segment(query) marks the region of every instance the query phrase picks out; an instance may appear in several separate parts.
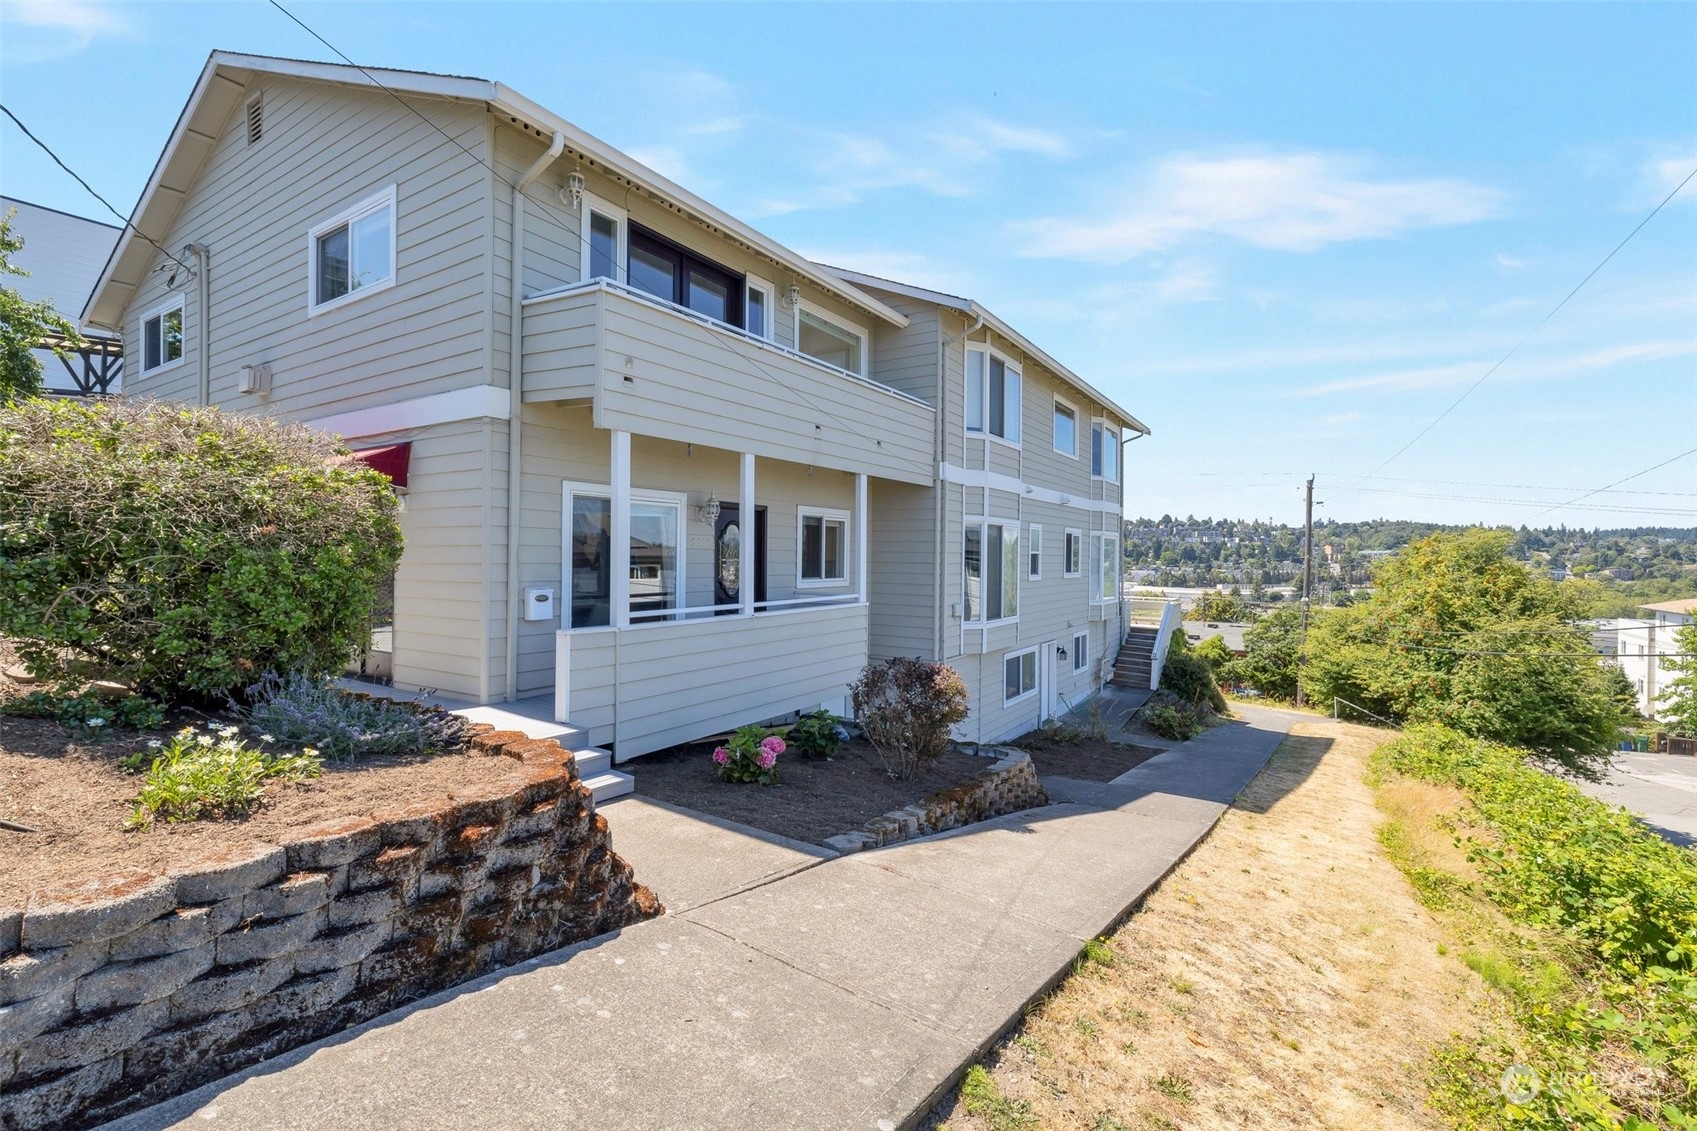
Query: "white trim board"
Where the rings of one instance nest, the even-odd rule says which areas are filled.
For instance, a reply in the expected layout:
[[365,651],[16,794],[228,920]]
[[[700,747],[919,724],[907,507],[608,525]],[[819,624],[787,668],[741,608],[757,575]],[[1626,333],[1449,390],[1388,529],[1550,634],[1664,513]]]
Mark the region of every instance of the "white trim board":
[[1083,498],[1049,488],[1026,484],[1016,477],[983,469],[961,468],[948,463],[940,463],[938,467],[938,477],[942,482],[995,490],[1029,499],[1097,513],[1119,515],[1123,504],[1117,501]]
[[506,420],[511,413],[507,388],[493,385],[479,385],[303,421],[311,427],[348,438],[356,438],[466,420],[487,419]]

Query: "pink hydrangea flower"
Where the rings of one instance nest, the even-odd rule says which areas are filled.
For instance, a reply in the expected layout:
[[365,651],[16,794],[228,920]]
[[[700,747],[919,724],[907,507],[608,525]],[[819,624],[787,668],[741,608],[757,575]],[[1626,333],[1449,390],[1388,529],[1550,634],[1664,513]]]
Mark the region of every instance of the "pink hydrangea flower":
[[763,769],[770,769],[774,766],[777,759],[777,753],[767,749],[762,749],[761,753],[756,758],[757,764]]
[[718,765],[722,766],[728,764],[730,757],[728,750],[722,746],[715,748],[712,754],[713,761]]
[[[772,735],[763,739],[760,745],[762,752],[771,755],[775,761],[776,756],[786,751],[786,745],[782,738]],[[761,764],[769,766],[770,762]]]

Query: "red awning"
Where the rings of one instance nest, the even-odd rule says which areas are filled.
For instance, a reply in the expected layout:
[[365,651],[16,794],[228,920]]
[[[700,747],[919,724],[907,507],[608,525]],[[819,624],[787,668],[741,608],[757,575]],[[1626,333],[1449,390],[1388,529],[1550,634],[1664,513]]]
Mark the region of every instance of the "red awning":
[[353,455],[373,469],[387,476],[396,488],[405,489],[408,484],[408,471],[410,456],[410,443],[401,443],[377,448],[353,451]]

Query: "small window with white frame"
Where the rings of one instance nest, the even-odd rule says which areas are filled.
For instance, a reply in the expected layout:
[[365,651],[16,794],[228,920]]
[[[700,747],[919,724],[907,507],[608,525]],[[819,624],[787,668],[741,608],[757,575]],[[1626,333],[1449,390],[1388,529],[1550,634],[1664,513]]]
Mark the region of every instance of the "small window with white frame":
[[963,562],[964,582],[963,620],[969,623],[984,624],[1014,620],[1018,616],[1020,559],[1018,524],[979,520],[967,522],[964,528]]
[[1064,534],[1063,577],[1076,578],[1082,575],[1082,555],[1083,533],[1082,529],[1067,529]]
[[605,278],[622,283],[626,281],[627,260],[628,218],[626,211],[586,192],[582,205],[580,263],[582,281]]
[[795,334],[796,348],[799,352],[831,366],[862,376],[866,374],[868,332],[863,328],[847,322],[807,302],[797,304]]
[[183,299],[180,295],[144,316],[141,323],[142,373],[148,374],[180,364],[184,357],[183,334]]
[[798,509],[798,587],[810,587],[846,584],[849,553],[849,513],[845,511],[803,507]]
[[744,307],[745,329],[751,336],[768,341],[775,340],[774,314],[775,310],[775,292],[772,282],[751,274],[745,277],[745,294]]
[[1088,632],[1082,632],[1074,635],[1072,649],[1072,670],[1076,673],[1087,669],[1089,662],[1090,637]]
[[395,285],[396,270],[396,189],[393,185],[312,228],[309,234],[309,313],[321,312]]
[[1041,580],[1042,573],[1043,527],[1039,524],[1031,524],[1028,529],[1027,564],[1027,579],[1034,581]]
[[1092,423],[1092,461],[1091,472],[1093,478],[1114,482],[1119,482],[1120,429],[1106,421],[1098,420]]
[[1017,446],[1020,442],[1021,396],[1021,373],[1018,367],[993,351],[980,347],[966,349],[966,430],[970,433],[992,436]]
[[1017,702],[1035,694],[1037,690],[1037,652],[1035,648],[1004,656],[1004,706]]
[[1056,396],[1054,403],[1053,447],[1055,452],[1073,459],[1077,459],[1078,423],[1078,412],[1075,406]]
[[1118,602],[1120,593],[1119,537],[1114,533],[1092,533],[1091,588],[1091,603],[1104,604]]

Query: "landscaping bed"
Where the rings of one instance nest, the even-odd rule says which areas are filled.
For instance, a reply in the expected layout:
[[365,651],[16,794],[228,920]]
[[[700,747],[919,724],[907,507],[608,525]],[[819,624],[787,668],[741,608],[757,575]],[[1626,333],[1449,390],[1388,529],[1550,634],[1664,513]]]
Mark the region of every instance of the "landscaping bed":
[[1027,751],[1040,777],[1056,776],[1089,781],[1106,782],[1164,752],[1163,748],[1115,742],[1092,736],[1074,737],[1068,736],[1058,737],[1051,731],[1039,727],[1005,744]]
[[964,782],[989,767],[992,760],[951,750],[906,780],[891,779],[875,749],[862,738],[843,742],[830,759],[784,755],[779,762],[780,781],[770,787],[720,782],[711,755],[718,741],[686,744],[644,756],[618,767],[634,776],[638,794],[809,843],[822,845],[827,838],[860,828],[868,821]]

